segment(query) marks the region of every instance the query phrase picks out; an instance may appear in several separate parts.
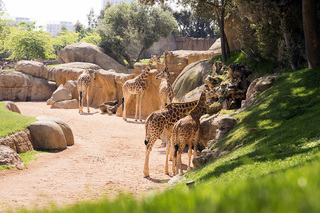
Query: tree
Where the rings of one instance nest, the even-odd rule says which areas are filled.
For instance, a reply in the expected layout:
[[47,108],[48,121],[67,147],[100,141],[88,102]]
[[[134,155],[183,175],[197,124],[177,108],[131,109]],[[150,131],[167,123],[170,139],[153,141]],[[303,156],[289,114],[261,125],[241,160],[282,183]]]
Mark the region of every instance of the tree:
[[97,23],[97,18],[94,13],[94,9],[92,8],[91,7],[89,14],[87,15],[88,23],[88,27],[93,29],[94,28],[97,26],[98,22]]
[[84,29],[84,27],[79,21],[78,19],[76,23],[74,26],[74,31],[78,33],[80,33],[80,31]]
[[207,37],[214,38],[214,30],[212,21],[209,21],[203,18],[198,17],[196,13],[194,11],[185,9],[184,10],[176,11],[172,11],[174,17],[177,21],[178,22],[178,26],[179,36],[186,37],[207,38]]
[[58,37],[53,38],[53,47],[55,52],[58,53],[58,51],[60,51],[66,46],[70,44],[72,44],[78,42],[78,36],[79,34],[75,32],[63,31],[61,31]]
[[137,60],[139,60],[145,50],[151,47],[153,43],[158,41],[162,37],[167,37],[172,31],[177,24],[174,18],[170,12],[162,10],[158,8],[145,6],[132,3],[129,5],[122,3],[117,5],[113,5],[105,11],[104,21],[96,28],[101,37],[101,41],[100,45],[104,48],[109,55],[121,63],[123,63],[121,58],[124,58],[131,65],[131,57],[128,52],[132,46],[140,46],[140,50],[136,51],[137,56]]
[[11,53],[9,59],[17,59],[26,58],[27,60],[34,59],[46,59],[55,58],[53,52],[52,42],[50,34],[41,30],[29,30],[22,27],[10,27],[10,34],[6,37],[5,42],[4,48]]
[[4,0],[0,0],[0,15],[3,15],[4,14],[6,10],[5,5],[3,1]]
[[[226,61],[229,50],[228,42],[224,32],[224,20],[226,13],[227,6],[228,0],[180,0],[179,2],[185,5],[189,5],[198,12],[197,13],[197,14],[202,15],[208,15],[208,13],[214,14],[215,19],[217,22],[220,30],[221,42],[222,62]],[[162,4],[162,3],[167,0],[140,0],[140,2],[151,5],[158,3]]]
[[316,5],[316,1],[314,0],[302,0],[302,5],[303,23],[303,27],[305,39],[306,57],[307,55],[308,65],[309,69],[314,69],[315,67],[320,65],[320,40],[319,25],[319,21],[317,17]]
[[142,47],[138,56],[137,61],[139,61],[141,57],[145,50],[146,50],[152,46],[154,42],[160,41],[160,38],[164,38],[170,35],[177,23],[172,14],[168,11],[164,11],[156,7],[150,7],[134,3],[130,4],[131,12],[131,21],[133,30],[137,32],[138,39]]

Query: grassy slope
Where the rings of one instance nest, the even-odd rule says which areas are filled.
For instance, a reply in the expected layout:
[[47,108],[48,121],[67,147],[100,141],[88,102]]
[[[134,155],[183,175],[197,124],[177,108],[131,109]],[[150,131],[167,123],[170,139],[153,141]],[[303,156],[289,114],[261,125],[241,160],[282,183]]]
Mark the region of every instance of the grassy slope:
[[4,102],[0,102],[0,137],[4,137],[7,135],[13,134],[19,131],[25,130],[32,122],[36,121],[36,118],[22,115],[21,114],[12,112],[5,109],[4,108],[5,103]]
[[[21,114],[12,112],[5,109],[4,108],[5,103],[4,102],[0,102],[0,138],[4,137],[8,135],[13,134],[19,131],[25,130],[32,122],[36,121],[36,118],[22,115]],[[36,160],[36,151],[30,151],[32,152],[28,152],[19,154],[23,161],[24,161],[25,165],[29,162],[33,160]],[[11,167],[5,166],[0,166],[0,170],[7,169]]]
[[317,200],[320,196],[320,181],[318,177],[320,170],[320,140],[320,68],[313,70],[303,70],[279,77],[273,87],[258,96],[259,102],[245,111],[235,116],[240,121],[234,130],[212,147],[229,150],[235,146],[241,144],[241,148],[209,164],[185,174],[187,181],[196,180],[195,190],[188,190],[184,183],[163,193],[145,197],[141,202],[129,196],[121,196],[115,201],[102,200],[97,204],[81,204],[65,209],[54,211],[61,212],[320,212],[320,204]]

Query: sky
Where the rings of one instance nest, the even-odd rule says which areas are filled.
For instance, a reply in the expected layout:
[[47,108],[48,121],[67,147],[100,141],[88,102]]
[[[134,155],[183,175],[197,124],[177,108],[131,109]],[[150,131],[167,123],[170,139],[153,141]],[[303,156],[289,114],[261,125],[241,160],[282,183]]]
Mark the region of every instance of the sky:
[[102,0],[1,0],[4,2],[6,10],[6,15],[13,17],[23,17],[30,18],[36,21],[38,24],[43,25],[47,22],[52,21],[69,21],[75,23],[79,20],[83,24],[87,26],[87,15],[92,7],[94,9],[95,15],[99,14],[102,7]]

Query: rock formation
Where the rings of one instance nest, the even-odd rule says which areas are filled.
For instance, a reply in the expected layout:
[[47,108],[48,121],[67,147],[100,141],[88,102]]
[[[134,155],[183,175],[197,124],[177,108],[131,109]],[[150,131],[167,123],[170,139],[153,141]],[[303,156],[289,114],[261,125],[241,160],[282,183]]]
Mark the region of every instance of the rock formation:
[[75,43],[67,46],[61,51],[59,55],[60,59],[65,63],[78,62],[86,62],[95,64],[101,67],[102,69],[107,70],[112,69],[116,71],[118,73],[128,73],[128,69],[120,64],[115,60],[109,56],[104,53],[103,49],[93,44],[82,42],[78,43]]

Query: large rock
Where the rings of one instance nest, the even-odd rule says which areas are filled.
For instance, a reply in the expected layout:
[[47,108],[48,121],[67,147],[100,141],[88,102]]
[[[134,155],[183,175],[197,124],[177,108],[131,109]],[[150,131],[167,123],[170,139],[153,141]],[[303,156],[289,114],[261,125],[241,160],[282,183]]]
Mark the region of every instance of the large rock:
[[14,134],[7,136],[3,138],[0,138],[0,145],[4,145],[9,147],[19,153],[23,153],[28,151],[32,151],[33,149],[33,147],[31,141],[30,131],[27,128],[26,130],[18,132]]
[[50,105],[52,105],[51,108],[68,109],[78,109],[79,107],[79,101],[77,99],[73,99],[71,100],[67,100],[56,102],[54,102]]
[[117,72],[120,73],[128,73],[128,69],[120,64],[115,60],[109,56],[104,53],[103,49],[93,44],[82,42],[78,43],[77,43],[69,45],[64,48],[59,55],[59,56],[65,63],[76,62],[87,62],[99,65],[101,68],[106,70],[113,69]]
[[52,121],[46,121],[48,120],[44,121],[37,121],[33,123],[31,123],[29,127],[31,136],[31,141],[35,150],[62,150],[67,148],[67,144],[65,136],[63,131],[61,127],[56,123]]
[[36,61],[32,61],[22,60],[18,62],[17,63],[15,67],[15,71],[19,71],[24,73],[29,74],[35,77],[46,79],[48,79],[48,70],[46,66],[42,63]]
[[20,157],[14,150],[7,146],[1,145],[0,146],[0,166],[6,165],[9,166],[13,166],[19,169],[23,169],[24,167],[24,163]]
[[35,118],[40,121],[52,121],[59,125],[63,131],[66,141],[68,146],[74,145],[74,138],[73,133],[69,125],[63,120],[59,118],[48,116],[39,116]]
[[256,79],[249,85],[249,86],[246,93],[246,99],[243,101],[242,102],[241,108],[239,111],[239,112],[244,110],[255,103],[255,97],[262,93],[264,91],[271,87],[274,83],[276,79],[277,76],[279,76],[279,74],[268,74],[264,76]]
[[54,91],[51,98],[53,102],[57,102],[65,100],[71,100],[72,98],[72,93],[62,85],[61,85],[56,89],[58,90]]
[[217,140],[221,138],[232,129],[233,129],[237,122],[235,119],[229,116],[225,115],[214,115],[212,116],[207,117],[205,116],[201,117],[200,122],[200,140],[201,138],[203,144],[206,146],[208,141],[215,139]]
[[5,104],[5,109],[7,109],[7,110],[21,114],[21,113],[18,107],[14,102],[10,101],[6,101]]
[[177,78],[173,84],[173,89],[175,93],[177,98],[179,99],[186,95],[187,93],[200,86],[203,84],[203,80],[204,76],[208,75],[211,70],[212,70],[212,65],[208,63],[210,62],[207,60],[203,60],[187,65],[183,70]]
[[101,67],[97,65],[92,63],[78,62],[75,62],[71,63],[63,64],[56,66],[50,67],[48,73],[49,71],[49,75],[48,79],[51,81],[55,81],[58,87],[62,84],[64,84],[69,80],[77,80],[78,76],[86,69],[90,69],[97,70],[101,69]]
[[46,100],[50,98],[53,92],[56,88],[56,84],[43,79],[34,77],[30,75],[15,71],[0,71],[0,101],[2,100],[33,101]]

